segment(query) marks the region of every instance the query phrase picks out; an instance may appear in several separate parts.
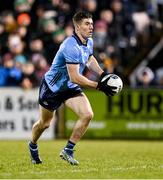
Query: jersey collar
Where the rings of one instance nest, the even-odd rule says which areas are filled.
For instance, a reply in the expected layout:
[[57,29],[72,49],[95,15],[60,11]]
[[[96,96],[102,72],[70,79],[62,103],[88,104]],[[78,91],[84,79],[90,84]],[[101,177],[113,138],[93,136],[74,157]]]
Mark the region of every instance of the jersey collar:
[[86,44],[83,44],[79,37],[78,36],[74,31],[72,37],[74,37],[79,45],[82,46],[80,45],[87,46],[87,41],[88,41],[87,39]]

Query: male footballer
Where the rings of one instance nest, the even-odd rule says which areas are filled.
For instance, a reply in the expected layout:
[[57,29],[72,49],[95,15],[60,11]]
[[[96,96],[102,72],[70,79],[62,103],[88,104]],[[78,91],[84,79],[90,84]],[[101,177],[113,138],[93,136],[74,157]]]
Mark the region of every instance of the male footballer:
[[[74,148],[77,142],[79,141],[86,131],[90,121],[93,116],[93,112],[90,104],[88,99],[80,87],[85,87],[97,89],[104,92],[107,95],[115,95],[115,87],[111,87],[107,85],[105,81],[101,82],[101,80],[106,74],[100,67],[97,62],[97,61],[93,55],[93,42],[92,38],[93,30],[93,24],[92,15],[87,12],[81,11],[76,13],[73,17],[74,30],[74,34],[70,37],[66,38],[62,43],[58,51],[55,56],[49,71],[45,74],[40,87],[39,94],[39,105],[40,116],[38,121],[33,125],[31,141],[29,143],[29,147],[32,163],[36,164],[43,163],[39,155],[37,142],[39,138],[46,128],[48,128],[55,112],[60,106],[63,103],[68,107],[78,116],[78,120],[73,128],[72,133],[65,147],[60,151],[60,157],[65,160],[72,165],[78,165],[79,163],[74,157]],[[100,77],[98,82],[93,81],[89,79],[82,75],[83,71],[86,66],[93,71]]]

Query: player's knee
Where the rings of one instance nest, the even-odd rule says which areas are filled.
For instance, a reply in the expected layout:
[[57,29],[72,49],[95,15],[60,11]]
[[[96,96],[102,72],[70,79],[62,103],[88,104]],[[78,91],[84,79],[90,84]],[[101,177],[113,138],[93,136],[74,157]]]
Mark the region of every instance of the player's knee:
[[86,128],[87,128],[90,122],[93,117],[93,112],[88,112],[84,114],[82,120],[82,126]]
[[92,111],[90,111],[84,114],[84,119],[88,121],[90,121],[93,117],[94,115]]
[[46,123],[43,125],[43,129],[45,129],[49,128],[50,124],[51,123]]
[[50,124],[50,122],[44,122],[40,121],[39,125],[40,123],[40,126],[41,129],[45,129],[49,128]]

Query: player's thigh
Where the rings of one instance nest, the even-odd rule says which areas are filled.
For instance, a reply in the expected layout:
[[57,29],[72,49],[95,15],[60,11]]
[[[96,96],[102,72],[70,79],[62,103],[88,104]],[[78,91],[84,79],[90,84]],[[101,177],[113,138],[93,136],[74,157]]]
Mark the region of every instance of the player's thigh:
[[93,113],[91,105],[88,99],[84,93],[81,93],[81,94],[75,97],[69,99],[65,101],[65,105],[68,107],[80,117],[86,116],[90,116],[91,118],[93,117]]
[[40,121],[43,123],[47,123],[51,121],[55,112],[56,111],[51,111],[45,108],[40,105],[39,104],[40,117]]

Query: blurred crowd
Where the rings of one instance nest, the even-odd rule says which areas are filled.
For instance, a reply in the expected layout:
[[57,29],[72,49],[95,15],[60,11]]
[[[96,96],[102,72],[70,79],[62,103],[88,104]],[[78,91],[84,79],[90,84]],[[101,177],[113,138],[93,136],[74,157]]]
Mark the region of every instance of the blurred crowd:
[[[94,32],[93,36],[94,40],[94,54],[98,60],[100,65],[106,72],[119,74],[122,78],[125,71],[129,64],[131,64],[136,55],[140,52],[143,47],[148,47],[150,38],[162,31],[163,13],[163,1],[159,0],[78,0],[74,1],[68,0],[5,0],[0,3],[1,8],[3,8],[0,12],[0,87],[9,86],[20,86],[23,88],[28,89],[36,87],[39,85],[44,73],[48,70],[57,51],[61,42],[73,33],[72,17],[76,11],[83,10],[89,11],[93,14],[94,22]],[[153,81],[155,75],[150,68],[147,72],[141,75],[144,76],[149,74]],[[91,79],[95,79],[97,77],[86,70],[84,74]],[[163,62],[162,65],[162,75],[163,78]],[[138,81],[142,79],[138,76]]]

